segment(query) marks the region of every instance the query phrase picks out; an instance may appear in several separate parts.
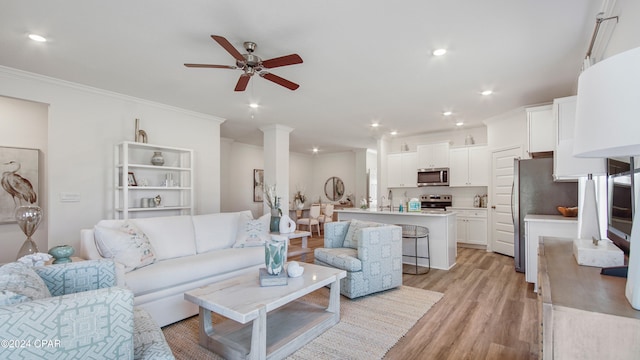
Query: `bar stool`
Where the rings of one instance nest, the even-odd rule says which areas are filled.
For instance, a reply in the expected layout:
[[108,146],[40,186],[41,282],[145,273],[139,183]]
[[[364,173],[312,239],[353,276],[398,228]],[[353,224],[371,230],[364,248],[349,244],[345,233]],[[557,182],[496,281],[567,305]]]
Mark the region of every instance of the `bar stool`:
[[[414,243],[415,255],[407,255],[403,254],[403,257],[413,257],[415,260],[415,272],[405,272],[403,269],[403,273],[416,275],[421,274],[427,274],[430,270],[430,250],[429,229],[426,227],[414,225],[396,224],[402,228],[402,235],[403,239],[413,239]],[[427,256],[418,256],[418,246],[417,248],[418,239],[422,239],[426,237],[427,245]],[[428,259],[428,270],[423,273],[418,273],[418,259]]]

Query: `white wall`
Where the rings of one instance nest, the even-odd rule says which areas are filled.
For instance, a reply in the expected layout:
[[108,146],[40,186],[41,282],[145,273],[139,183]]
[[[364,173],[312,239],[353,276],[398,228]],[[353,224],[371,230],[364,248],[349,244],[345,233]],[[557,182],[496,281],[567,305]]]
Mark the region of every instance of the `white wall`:
[[[253,169],[264,169],[263,147],[236,142],[226,139],[222,143],[221,152],[222,160],[221,182],[222,186],[221,197],[222,205],[220,210],[224,212],[233,211],[251,210],[254,217],[262,216],[263,212],[263,202],[253,202]],[[303,190],[308,197],[313,189],[314,158],[310,155],[291,152],[289,156],[289,197],[293,200],[293,195],[298,189]]]
[[[47,136],[48,106],[45,104],[0,96],[0,146],[6,147],[30,148],[39,150],[38,195],[38,205],[46,211],[48,202],[46,178],[48,169],[47,162]],[[0,224],[0,238],[2,242],[0,256],[0,263],[13,261],[19,249],[25,240],[25,236],[16,223]],[[48,217],[45,216],[32,238],[36,243],[40,251],[47,252],[48,224]],[[0,188],[0,196],[4,202],[13,203],[11,196]],[[0,172],[7,171],[1,163]]]
[[487,144],[487,129],[484,125],[480,126],[467,128],[456,128],[451,130],[417,135],[404,137],[391,137],[389,140],[389,148],[388,153],[396,153],[401,152],[401,146],[406,143],[409,147],[409,151],[417,151],[417,145],[429,144],[447,141],[449,141],[451,146],[465,146],[465,138],[469,135],[473,137],[475,144]]
[[610,39],[605,49],[603,59],[624,51],[638,47],[640,47],[640,1],[636,0],[616,0],[616,3],[610,16],[619,16],[619,20],[614,29]]
[[[47,153],[48,177],[46,181],[48,200],[45,216],[48,222],[48,244],[45,249],[61,244],[68,244],[78,247],[80,229],[93,227],[99,220],[113,217],[113,201],[114,145],[125,140],[133,140],[135,118],[141,118],[141,127],[149,136],[149,143],[194,149],[195,199],[195,213],[217,212],[220,208],[220,124],[223,120],[213,116],[192,112],[118,94],[3,67],[0,67],[0,95],[49,104]],[[80,193],[80,202],[63,203],[58,200],[61,192]],[[2,133],[18,132],[22,125],[13,123],[9,126],[2,125]],[[14,257],[12,250],[7,259]]]
[[[345,189],[345,194],[356,194],[356,153],[351,150],[346,152],[317,155],[314,165],[314,176],[311,189],[307,192],[311,200],[317,202],[320,197],[323,202],[329,202],[324,193],[324,187],[325,183],[330,177],[335,176],[341,178],[344,183]],[[356,204],[360,202],[360,198],[356,198]]]

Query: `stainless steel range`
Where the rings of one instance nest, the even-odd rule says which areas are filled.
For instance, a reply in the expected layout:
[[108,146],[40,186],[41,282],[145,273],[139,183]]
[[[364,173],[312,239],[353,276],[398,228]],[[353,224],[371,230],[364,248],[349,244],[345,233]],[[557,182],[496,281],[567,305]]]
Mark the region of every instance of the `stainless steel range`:
[[421,210],[445,210],[446,207],[452,207],[452,195],[444,195],[426,194],[420,196],[421,206]]

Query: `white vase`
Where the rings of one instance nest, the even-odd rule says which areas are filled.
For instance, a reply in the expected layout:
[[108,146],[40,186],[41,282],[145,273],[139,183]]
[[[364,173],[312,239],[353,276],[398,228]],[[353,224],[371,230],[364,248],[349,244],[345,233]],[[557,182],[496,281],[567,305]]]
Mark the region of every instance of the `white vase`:
[[291,219],[288,215],[283,215],[280,219],[279,228],[279,232],[282,234],[291,233],[295,231],[296,229],[296,222]]

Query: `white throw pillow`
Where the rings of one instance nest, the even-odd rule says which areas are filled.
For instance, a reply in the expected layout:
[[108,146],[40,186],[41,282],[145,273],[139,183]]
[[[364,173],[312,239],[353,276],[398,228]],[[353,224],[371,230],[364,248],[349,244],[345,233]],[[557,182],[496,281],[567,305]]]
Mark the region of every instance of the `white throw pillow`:
[[99,252],[103,257],[112,259],[120,264],[124,265],[125,273],[155,262],[156,258],[154,250],[147,236],[133,224],[129,221],[125,221],[120,228],[116,229],[99,226],[95,226],[94,229],[96,244]]
[[253,219],[249,214],[243,213],[239,217],[238,229],[234,246],[235,248],[244,247],[263,246],[266,241],[270,238],[270,214],[266,214],[257,219]]

